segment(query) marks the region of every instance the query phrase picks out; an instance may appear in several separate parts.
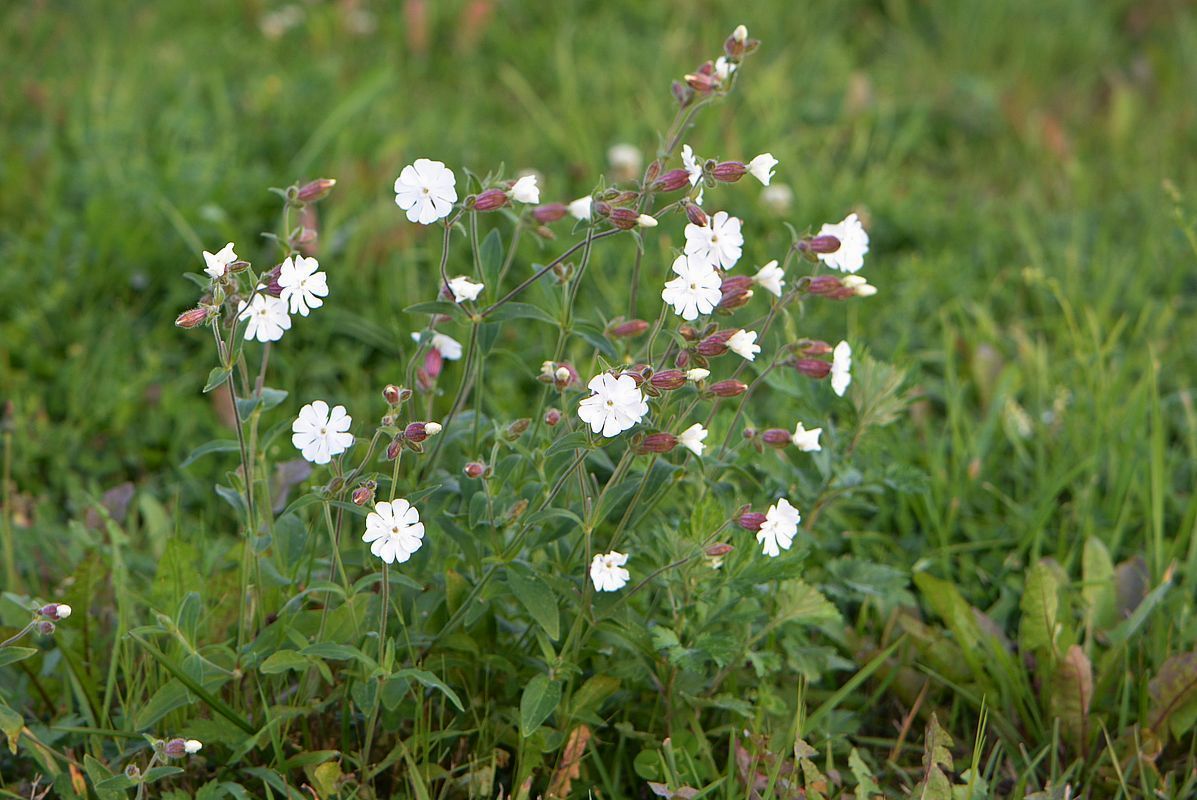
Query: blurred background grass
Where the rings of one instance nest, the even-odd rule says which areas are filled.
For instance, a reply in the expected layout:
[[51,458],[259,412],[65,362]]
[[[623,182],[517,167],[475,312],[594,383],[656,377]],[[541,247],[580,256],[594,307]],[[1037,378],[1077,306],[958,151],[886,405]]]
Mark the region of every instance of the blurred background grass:
[[[771,149],[795,198],[785,218],[801,229],[858,209],[868,220],[874,244],[866,273],[882,294],[851,309],[848,332],[880,358],[908,368],[923,399],[886,444],[898,464],[926,476],[923,494],[875,509],[869,525],[880,553],[895,534],[910,558],[934,558],[986,584],[1015,555],[1074,558],[1081,535],[1097,532],[1116,549],[1139,551],[1155,534],[1154,571],[1172,557],[1196,558],[1192,491],[1197,445],[1190,394],[1197,338],[1193,299],[1197,269],[1162,182],[1169,180],[1191,199],[1197,152],[1197,12],[1181,0],[743,2],[260,2],[9,2],[0,14],[0,298],[0,385],[8,406],[14,520],[51,536],[18,538],[18,550],[53,571],[54,557],[72,559],[53,534],[102,492],[127,480],[166,503],[208,514],[215,459],[180,472],[175,466],[196,444],[228,434],[218,410],[199,392],[211,360],[207,339],[176,330],[171,323],[196,292],[179,274],[201,268],[199,252],[235,240],[239,254],[261,263],[274,255],[256,232],[274,228],[277,205],[265,188],[326,175],[340,180],[322,211],[319,258],[332,277],[333,301],[274,353],[275,386],[365,409],[381,385],[399,377],[413,322],[400,309],[431,296],[429,255],[440,236],[403,221],[390,187],[401,166],[422,155],[482,173],[500,167],[540,170],[545,200],[569,200],[591,189],[610,145],[630,141],[650,153],[672,114],[669,81],[711,56],[737,22],[765,41],[732,98],[708,114],[688,139],[700,153],[742,158]],[[751,228],[746,256],[758,264],[782,251],[787,235],[746,182],[720,191],[719,202],[762,221]],[[605,309],[630,269],[629,249],[611,250],[588,296]],[[526,391],[541,354],[512,369],[511,386]],[[664,232],[645,285],[657,283],[670,233]],[[519,417],[521,390],[490,400]],[[521,261],[538,259],[535,243],[525,243]]]

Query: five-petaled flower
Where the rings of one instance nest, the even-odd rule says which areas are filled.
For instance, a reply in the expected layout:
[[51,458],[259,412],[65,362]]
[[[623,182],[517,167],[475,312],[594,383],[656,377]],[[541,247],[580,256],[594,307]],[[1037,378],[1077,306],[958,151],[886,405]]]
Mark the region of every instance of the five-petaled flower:
[[776,504],[769,507],[765,515],[765,519],[756,535],[757,542],[762,544],[764,554],[773,557],[779,556],[781,550],[789,550],[801,519],[801,513],[784,498],[779,498]]
[[394,185],[397,205],[406,212],[409,221],[427,225],[450,214],[454,203],[458,200],[455,174],[442,162],[419,157],[413,164],[404,167]]
[[376,503],[374,510],[367,517],[363,541],[370,544],[371,553],[388,564],[406,562],[422,545],[424,534],[424,524],[420,522],[418,510],[404,498],[393,501]]
[[852,348],[846,341],[841,341],[834,349],[830,373],[832,389],[837,395],[842,397],[851,382]]
[[737,330],[727,341],[728,348],[748,361],[754,361],[755,355],[761,351],[761,347],[756,344],[758,334],[754,331]]
[[703,176],[703,167],[699,162],[689,144],[684,144],[682,150],[682,156],[684,168],[688,174],[691,186],[697,185]]
[[590,575],[596,591],[604,592],[611,592],[616,591],[624,587],[630,579],[630,573],[624,566],[628,559],[628,555],[617,551],[612,551],[605,554],[595,554],[590,567]]
[[648,411],[648,406],[641,391],[632,377],[626,374],[615,377],[605,372],[591,379],[587,388],[593,393],[580,401],[578,414],[580,419],[588,424],[594,433],[611,438],[629,429],[641,421]]
[[540,195],[537,183],[537,179],[535,175],[525,175],[517,180],[511,187],[510,192],[512,197],[517,201],[527,204],[535,204],[540,202]]
[[581,220],[586,220],[590,219],[592,209],[593,199],[590,195],[576,199],[568,204],[568,213],[576,219]]
[[203,250],[203,256],[206,265],[204,271],[213,279],[219,279],[227,273],[228,266],[239,259],[234,251],[234,244],[230,242],[215,254]]
[[278,284],[281,289],[280,298],[288,303],[290,314],[298,313],[306,317],[310,311],[323,305],[323,298],[328,296],[327,275],[320,271],[317,259],[300,255],[288,256],[279,267]]
[[269,295],[259,290],[248,305],[243,300],[239,305],[239,320],[246,322],[245,339],[255,339],[260,342],[277,342],[292,325],[287,301]]
[[328,464],[332,457],[344,452],[354,443],[354,437],[349,431],[353,419],[348,415],[344,406],[338,405],[331,409],[325,401],[318,400],[303,407],[292,425],[292,442],[306,460],[319,464]]
[[765,289],[772,294],[780,298],[785,284],[784,277],[784,272],[778,265],[778,260],[771,260],[760,269],[752,278],[753,282]]
[[693,260],[682,254],[675,259],[672,270],[678,277],[666,282],[661,296],[663,300],[674,308],[674,312],[687,321],[691,321],[702,315],[711,313],[722,299],[721,278],[711,265]]
[[[462,344],[448,335],[438,332],[433,332],[431,336],[430,347],[437,352],[446,360],[459,360],[462,356],[463,352],[463,348]],[[411,336],[413,341],[420,342],[422,334],[419,332],[412,332]]]
[[730,216],[726,211],[720,211],[712,215],[707,226],[688,224],[684,231],[686,242],[684,251],[690,260],[727,270],[733,268],[741,256],[744,240],[741,230],[741,220]]
[[698,456],[702,456],[705,448],[704,442],[708,435],[708,430],[699,423],[695,423],[677,436],[677,443],[685,447]]
[[830,268],[854,274],[863,266],[864,257],[869,251],[869,238],[856,213],[852,213],[839,223],[822,225],[817,236],[832,236],[839,240],[841,246],[833,252],[816,254],[818,258]]
[[455,303],[461,303],[465,301],[474,301],[484,289],[484,284],[474,282],[465,276],[458,276],[448,281],[448,286],[453,295]]
[[812,452],[821,450],[819,439],[823,428],[818,428],[806,429],[801,421],[797,425],[792,438],[794,445],[800,450],[804,452]]
[[753,158],[747,166],[748,172],[765,186],[769,186],[771,179],[774,174],[774,168],[779,162],[769,153],[763,153]]

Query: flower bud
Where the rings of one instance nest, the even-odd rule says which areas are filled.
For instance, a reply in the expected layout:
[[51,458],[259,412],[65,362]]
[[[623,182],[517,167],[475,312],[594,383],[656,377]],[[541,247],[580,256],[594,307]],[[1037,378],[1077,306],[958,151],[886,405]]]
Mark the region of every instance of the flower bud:
[[479,462],[470,462],[465,465],[463,472],[468,478],[475,479],[479,478],[486,474],[486,464]]
[[697,382],[705,380],[710,374],[710,370],[703,368],[692,368],[686,372],[686,379],[692,382]]
[[37,626],[37,630],[43,635],[50,636],[56,631],[56,627],[52,621],[41,621]]
[[708,389],[713,395],[726,398],[740,395],[747,391],[747,385],[737,380],[729,379],[712,384]]
[[737,182],[747,171],[746,165],[741,162],[731,161],[718,163],[710,173],[715,179],[721,182]]
[[637,211],[627,208],[612,208],[609,214],[610,221],[618,228],[624,230],[629,230],[636,227],[639,223],[640,215]]
[[869,297],[874,295],[878,292],[876,287],[868,283],[864,277],[857,275],[849,275],[842,278],[842,282],[844,289],[849,291],[852,295],[862,297]]
[[38,611],[39,614],[51,620],[62,620],[68,618],[72,612],[71,606],[64,604],[56,604],[52,603],[44,606]]
[[591,216],[609,217],[612,212],[612,208],[610,204],[601,200],[594,200],[591,205]]
[[705,95],[709,94],[719,87],[720,82],[715,75],[715,67],[713,61],[707,61],[695,72],[684,76],[685,83],[697,93]]
[[809,277],[805,284],[805,287],[808,293],[816,295],[831,295],[843,288],[843,284],[839,277],[830,275],[819,275]]
[[506,436],[510,441],[514,441],[526,432],[530,425],[530,418],[520,418],[509,424],[506,430]]
[[393,384],[389,384],[384,387],[382,394],[385,400],[390,406],[396,406],[405,400],[404,392],[410,397],[411,392]]
[[295,245],[307,245],[311,244],[317,240],[319,235],[317,230],[307,227],[301,227],[299,234],[292,240]]
[[197,753],[201,750],[203,745],[199,740],[193,739],[185,740],[184,747],[186,754],[193,755]]
[[526,498],[522,498],[515,503],[507,513],[507,517],[508,521],[513,521],[517,519],[525,513],[529,506],[529,502]]
[[651,385],[660,390],[666,391],[670,391],[678,389],[685,385],[687,378],[686,373],[677,369],[665,370],[654,374],[650,380]]
[[709,217],[701,207],[693,203],[688,203],[685,207],[686,216],[690,223],[700,227],[706,227],[709,222]]
[[652,228],[657,227],[659,223],[656,217],[648,214],[640,214],[637,220],[638,226],[645,228]]
[[685,108],[693,101],[694,95],[694,91],[686,84],[680,81],[674,80],[671,85],[671,92],[681,107]]
[[551,427],[555,427],[560,422],[562,415],[561,411],[555,408],[550,408],[545,412],[544,419],[545,424]]
[[187,310],[178,316],[175,321],[175,326],[186,329],[191,329],[199,326],[205,323],[210,317],[212,312],[209,307],[201,306]]
[[664,173],[652,184],[652,188],[656,191],[663,192],[670,192],[679,190],[689,185],[690,182],[688,170],[678,168]]
[[717,307],[724,310],[731,310],[747,304],[753,295],[752,285],[754,280],[748,276],[729,276],[723,278],[720,289],[722,293],[721,299]]
[[280,297],[282,292],[282,288],[279,282],[281,274],[281,264],[271,269],[266,275],[262,276],[262,291],[273,297]]
[[552,203],[537,206],[533,210],[532,215],[534,219],[543,224],[551,223],[562,219],[568,212],[567,206],[561,203]]
[[761,527],[766,520],[765,514],[748,510],[741,513],[736,521],[739,526],[746,530],[754,532],[759,531]]
[[185,740],[181,738],[175,738],[165,742],[162,748],[162,753],[169,758],[181,758],[187,754]]
[[631,190],[626,190],[616,193],[610,200],[611,204],[615,206],[626,206],[631,204],[639,198],[639,193]]
[[660,159],[656,159],[651,162],[646,170],[642,181],[642,185],[651,185],[657,180],[661,173],[662,163]]
[[643,320],[634,319],[622,322],[609,328],[607,332],[611,336],[618,338],[625,338],[638,336],[645,332],[650,327],[649,323]]
[[412,422],[404,429],[403,438],[411,442],[416,443],[422,442],[431,436],[438,434],[441,430],[441,424],[434,422]]
[[841,245],[840,241],[837,237],[829,235],[820,235],[799,242],[799,249],[812,253],[819,254],[830,254],[838,251]]
[[676,447],[677,443],[677,437],[671,434],[663,432],[646,435],[635,448],[636,454],[659,454],[668,453]]
[[492,188],[482,192],[474,198],[474,210],[483,212],[496,210],[502,208],[508,204],[508,194],[504,189]]
[[336,184],[336,179],[331,179],[323,178],[311,181],[300,188],[297,193],[296,198],[303,203],[311,203],[319,201],[328,195]]
[[138,781],[141,777],[141,773],[139,767],[135,764],[128,764],[124,770],[124,774],[129,780]]
[[825,355],[833,352],[833,348],[828,342],[821,340],[804,340],[799,344],[799,348],[804,354],[812,356]]
[[728,341],[737,331],[737,329],[725,329],[714,333],[701,341],[695,349],[701,355],[708,357],[720,356],[728,351]]
[[724,543],[717,543],[707,546],[704,550],[705,555],[712,558],[719,558],[725,556],[735,549],[732,545]]
[[443,357],[440,351],[435,348],[431,348],[426,353],[423,368],[423,372],[431,381],[435,381],[441,373],[443,368]]
[[784,429],[771,428],[765,430],[760,438],[768,445],[779,449],[788,446],[792,441],[792,435]]
[[402,451],[403,445],[403,436],[400,435],[393,438],[386,450],[386,459],[392,461],[399,457]]
[[353,503],[358,506],[364,506],[373,501],[375,494],[376,484],[372,481],[366,481],[357,487],[352,494],[351,498]]
[[794,366],[796,371],[805,376],[816,379],[824,379],[829,375],[831,367],[829,362],[816,359],[804,359],[795,359]]

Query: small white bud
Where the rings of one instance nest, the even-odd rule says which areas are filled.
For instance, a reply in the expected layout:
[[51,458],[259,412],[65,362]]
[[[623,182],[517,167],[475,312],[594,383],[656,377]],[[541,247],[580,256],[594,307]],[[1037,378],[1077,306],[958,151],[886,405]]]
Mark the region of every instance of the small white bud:
[[641,214],[638,219],[638,224],[642,227],[650,228],[658,226],[658,220],[653,216],[645,214]]
[[56,615],[58,619],[66,619],[71,615],[72,609],[70,605],[64,604],[58,604],[56,611]]
[[742,44],[748,39],[748,31],[745,25],[741,24],[734,29],[732,36],[735,41]]
[[193,739],[189,739],[184,742],[184,749],[187,754],[194,754],[200,751],[203,745],[200,741]]
[[425,424],[425,431],[427,435],[432,436],[439,434],[442,430],[442,425],[435,422],[429,422]]
[[560,383],[565,383],[569,381],[571,377],[569,370],[565,367],[558,367],[554,373],[556,381]]
[[687,371],[686,376],[689,381],[698,382],[706,379],[710,374],[710,370],[703,368],[693,368]]

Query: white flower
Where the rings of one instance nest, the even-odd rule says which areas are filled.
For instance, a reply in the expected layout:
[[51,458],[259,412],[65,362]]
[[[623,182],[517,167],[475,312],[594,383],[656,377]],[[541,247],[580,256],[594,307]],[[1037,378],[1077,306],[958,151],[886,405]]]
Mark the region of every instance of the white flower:
[[484,284],[480,283],[475,283],[465,276],[459,276],[449,280],[448,285],[456,303],[461,303],[465,301],[474,301],[484,289]]
[[612,551],[605,554],[596,554],[591,562],[590,575],[596,591],[617,591],[626,585],[630,577],[628,570],[623,565],[627,563],[628,555],[616,551]]
[[661,296],[666,303],[673,306],[674,312],[689,322],[701,315],[711,313],[722,299],[721,279],[711,264],[690,259],[682,254],[673,263],[672,270],[678,277],[666,282]]
[[761,286],[775,296],[781,297],[785,283],[784,278],[784,272],[778,265],[778,260],[771,260],[758,271],[753,277],[753,282]]
[[[682,149],[682,157],[684,167],[689,175],[689,179],[692,186],[697,185],[703,176],[703,166],[699,163],[690,146],[686,143]],[[700,205],[702,201],[698,201]]]
[[609,148],[607,154],[608,162],[616,173],[623,178],[633,178],[639,174],[643,161],[643,156],[637,147],[628,143],[617,143]]
[[694,203],[699,206],[703,205],[704,194],[705,188],[700,188],[697,194],[694,199]]
[[867,282],[867,279],[857,275],[848,275],[841,280],[842,286],[853,289],[856,295],[862,297],[869,297],[877,294],[877,288]]
[[733,40],[739,44],[743,44],[747,41],[748,35],[748,30],[745,25],[741,24],[734,29],[732,36]]
[[766,519],[757,533],[757,541],[763,545],[763,553],[771,557],[780,556],[780,550],[789,550],[801,519],[800,512],[784,498],[779,498],[778,502],[767,510]]
[[685,447],[698,456],[702,456],[705,448],[704,440],[708,437],[708,430],[704,428],[701,424],[695,423],[677,436],[677,443]]
[[328,464],[333,456],[339,455],[347,450],[354,442],[354,436],[348,432],[352,423],[352,418],[347,414],[344,406],[338,405],[330,409],[326,401],[318,400],[302,407],[292,426],[292,444],[301,451],[303,458],[317,464]]
[[370,552],[388,564],[397,562],[404,563],[421,547],[424,534],[424,525],[419,520],[419,512],[405,499],[399,499],[392,502],[378,502],[366,520],[366,530],[362,537],[364,542],[371,543]]
[[71,606],[67,604],[58,604],[55,610],[55,617],[60,620],[70,617],[72,610]]
[[456,181],[454,173],[441,162],[419,157],[413,164],[404,167],[394,185],[397,206],[406,211],[409,221],[426,225],[450,215],[454,203],[458,198],[455,186]]
[[659,223],[655,216],[647,214],[640,214],[637,220],[637,222],[640,227],[651,228],[656,227]]
[[[463,347],[460,342],[445,334],[434,332],[431,337],[430,346],[439,352],[442,357],[447,360],[458,360],[462,357],[463,351]],[[419,332],[412,332],[411,336],[414,341],[419,342],[422,334]]]
[[555,382],[564,384],[569,382],[571,378],[571,372],[567,367],[559,366],[553,372],[553,378]]
[[793,202],[793,190],[786,184],[773,184],[761,191],[761,199],[765,206],[777,214],[784,214],[788,212]]
[[317,259],[299,255],[285,259],[281,265],[277,284],[282,288],[280,299],[288,302],[290,314],[298,313],[306,317],[310,310],[322,306],[324,297],[328,295],[327,275],[320,271]]
[[686,379],[692,382],[696,382],[704,380],[710,375],[710,370],[703,368],[692,368],[686,372]]
[[693,260],[726,270],[731,269],[741,257],[744,240],[741,230],[741,220],[730,216],[724,211],[719,211],[710,217],[707,227],[688,223],[684,231],[686,239],[684,253]]
[[577,199],[568,204],[568,213],[576,219],[581,220],[586,220],[590,219],[593,200],[591,196],[585,196]]
[[186,754],[192,755],[198,753],[203,747],[202,743],[198,740],[194,739],[189,739],[184,742],[183,748]]
[[540,202],[540,195],[537,183],[537,177],[534,175],[524,175],[517,180],[510,189],[511,195],[514,199],[522,203],[533,204]]
[[841,341],[833,350],[833,359],[830,372],[832,389],[837,395],[842,397],[851,381],[852,351],[851,346],[845,341]]
[[761,347],[756,344],[757,337],[757,333],[753,331],[739,330],[728,339],[727,344],[732,351],[749,361],[754,361],[755,355],[761,351]]
[[774,174],[773,168],[780,162],[769,153],[763,153],[753,158],[747,166],[748,172],[765,186],[769,186],[770,181]]
[[725,82],[736,69],[737,65],[727,60],[724,56],[719,56],[715,62],[714,69],[714,74],[717,80],[721,83]]
[[824,224],[818,232],[819,236],[835,236],[840,242],[840,247],[834,253],[820,253],[816,256],[830,268],[854,274],[863,266],[864,255],[869,252],[869,238],[856,213],[851,213],[842,222],[835,224]]
[[819,440],[822,430],[821,428],[806,429],[802,423],[798,422],[792,438],[794,445],[800,450],[804,452],[812,452],[821,450],[821,446]]
[[275,298],[260,291],[254,295],[250,304],[241,301],[238,309],[240,320],[246,322],[245,339],[255,339],[261,342],[271,342],[280,340],[283,333],[291,327],[291,320],[288,310],[288,303],[280,298]]
[[592,394],[580,401],[578,414],[580,419],[589,424],[593,432],[609,438],[629,429],[639,422],[649,410],[641,391],[631,376],[621,374],[618,378],[606,373],[593,377],[587,385]]
[[233,250],[234,244],[230,242],[215,254],[203,250],[203,257],[206,264],[205,273],[214,279],[219,279],[227,273],[228,266],[239,259]]

